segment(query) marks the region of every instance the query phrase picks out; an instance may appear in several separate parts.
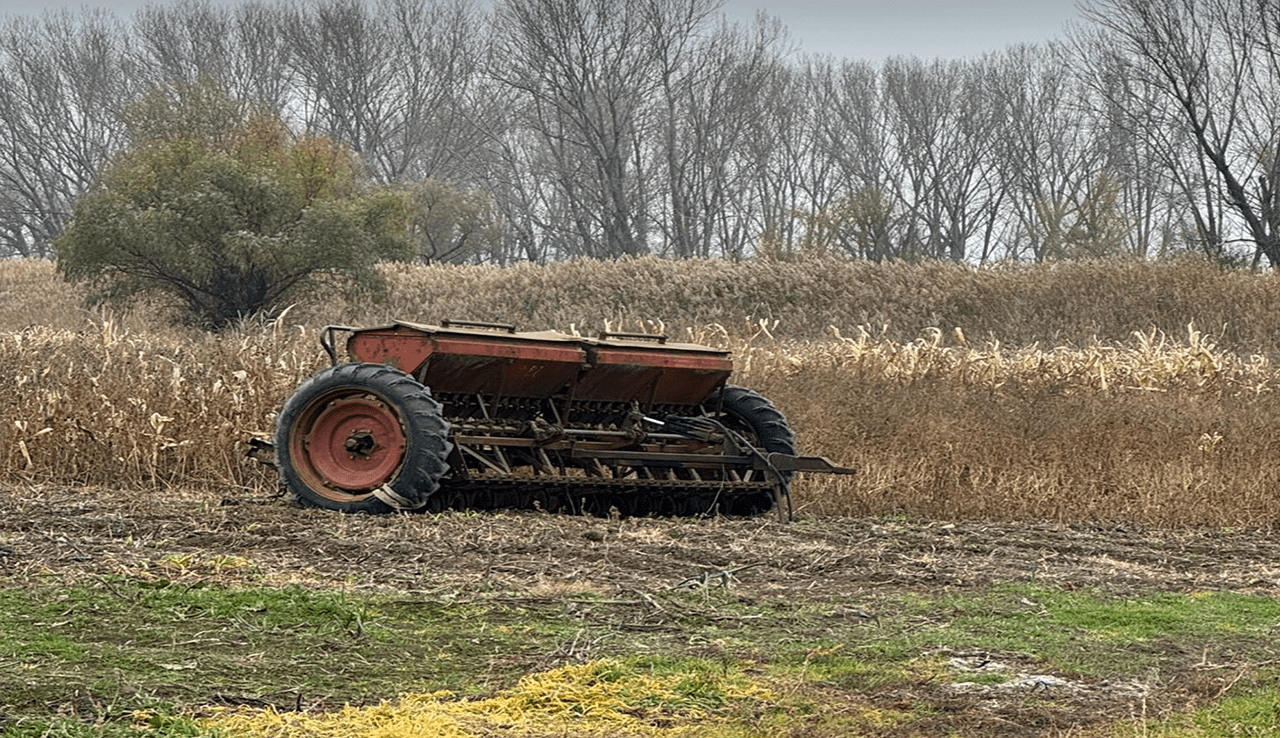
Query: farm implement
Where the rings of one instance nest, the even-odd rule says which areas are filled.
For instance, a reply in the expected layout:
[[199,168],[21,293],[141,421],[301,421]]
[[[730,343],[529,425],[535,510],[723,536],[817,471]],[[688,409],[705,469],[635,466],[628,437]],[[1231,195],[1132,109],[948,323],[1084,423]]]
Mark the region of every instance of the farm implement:
[[[675,343],[658,334],[608,332],[592,338],[553,332],[517,332],[512,325],[445,320],[438,326],[401,322],[379,327],[328,326],[320,337],[332,365],[300,386],[280,411],[273,442],[253,441],[250,456],[278,467],[283,482],[301,504],[346,512],[382,513],[401,510],[540,508],[548,511],[633,516],[760,515],[775,509],[790,514],[789,482],[795,472],[852,473],[818,456],[797,456],[793,431],[773,404],[752,390],[727,384],[733,368],[729,352],[705,346]],[[337,340],[345,333],[347,362],[340,361]]]

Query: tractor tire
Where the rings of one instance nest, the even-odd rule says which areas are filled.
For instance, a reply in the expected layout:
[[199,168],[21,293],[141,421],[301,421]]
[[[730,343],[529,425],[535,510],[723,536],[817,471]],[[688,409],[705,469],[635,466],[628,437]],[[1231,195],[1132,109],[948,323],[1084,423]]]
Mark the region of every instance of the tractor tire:
[[424,507],[449,469],[447,459],[453,447],[448,438],[449,426],[442,416],[440,404],[432,398],[428,389],[407,374],[382,364],[349,363],[327,368],[303,384],[287,401],[276,423],[275,448],[283,481],[300,504],[348,513],[385,513]]
[[[726,385],[709,399],[705,406],[720,409],[720,415],[716,418],[728,428],[741,434],[754,446],[770,453],[796,454],[795,436],[782,413],[766,398],[749,389],[731,385]],[[734,516],[750,516],[763,514],[772,510],[776,502],[771,494],[761,493],[741,497],[730,500],[720,509],[723,514]],[[784,482],[790,483],[793,472],[782,472]]]

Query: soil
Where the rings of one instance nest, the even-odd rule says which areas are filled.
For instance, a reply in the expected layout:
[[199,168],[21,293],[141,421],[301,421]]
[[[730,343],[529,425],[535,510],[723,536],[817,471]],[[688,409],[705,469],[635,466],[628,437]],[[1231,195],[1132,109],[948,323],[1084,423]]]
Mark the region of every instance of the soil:
[[[733,576],[733,588],[742,601],[787,601],[850,617],[876,617],[876,604],[904,592],[979,591],[1000,583],[1033,580],[1047,586],[1094,589],[1111,593],[1221,591],[1280,593],[1280,538],[1259,531],[1157,530],[1131,526],[1081,527],[1039,523],[941,522],[876,519],[801,519],[787,524],[774,517],[730,520],[604,519],[521,512],[381,516],[348,516],[297,507],[282,498],[179,491],[136,492],[0,487],[0,585],[162,570],[176,561],[196,562],[233,579],[240,568],[228,562],[248,561],[255,581],[436,594],[525,599],[592,596],[640,601],[647,595]],[[1028,690],[1055,689],[1063,696],[1056,711],[984,692],[968,693],[935,683],[868,697],[888,705],[926,701],[941,709],[938,735],[963,725],[967,735],[1066,735],[1073,728],[1131,715],[1136,706],[1182,704],[1218,690],[1238,672],[1230,668],[1207,673],[1201,654],[1187,654],[1181,670],[1161,674],[1158,685],[1068,683],[1055,676],[1030,673],[1024,654],[949,654],[956,670],[1008,668]],[[914,723],[918,735],[929,735],[928,726]]]

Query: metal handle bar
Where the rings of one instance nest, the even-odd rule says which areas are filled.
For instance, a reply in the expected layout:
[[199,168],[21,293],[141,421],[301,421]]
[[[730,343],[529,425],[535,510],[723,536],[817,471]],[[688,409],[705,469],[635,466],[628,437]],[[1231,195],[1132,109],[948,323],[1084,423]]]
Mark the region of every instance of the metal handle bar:
[[508,333],[516,333],[515,326],[512,324],[452,319],[444,319],[441,323],[442,327],[459,327],[480,328],[504,331]]
[[330,325],[321,330],[320,337],[320,342],[322,347],[328,355],[331,361],[331,366],[335,366],[339,363],[337,356],[335,344],[335,334],[340,331],[353,332],[358,329],[354,327],[341,325]]
[[601,339],[618,338],[628,340],[644,340],[655,341],[660,344],[665,344],[668,338],[665,334],[656,334],[625,332],[601,331],[597,337]]

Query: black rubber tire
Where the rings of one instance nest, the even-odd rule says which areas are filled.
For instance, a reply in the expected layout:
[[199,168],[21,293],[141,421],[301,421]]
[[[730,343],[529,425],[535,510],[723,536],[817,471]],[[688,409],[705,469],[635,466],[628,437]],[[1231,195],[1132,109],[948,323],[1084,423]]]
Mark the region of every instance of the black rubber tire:
[[[796,439],[783,414],[766,398],[750,389],[731,385],[726,385],[704,404],[709,408],[720,408],[721,414],[717,419],[731,430],[741,434],[754,446],[770,453],[796,454]],[[771,494],[760,493],[734,498],[721,505],[721,513],[734,516],[749,516],[763,514],[773,509],[775,502]],[[789,484],[793,472],[783,472],[782,476]]]
[[[278,418],[275,437],[276,454],[283,481],[300,504],[348,513],[383,513],[424,507],[450,468],[446,460],[452,449],[447,421],[442,416],[440,403],[432,398],[428,389],[405,373],[383,364],[351,363],[330,367],[305,382],[288,400]],[[357,488],[347,488],[327,482],[315,465],[329,463],[311,458],[309,435],[332,406],[339,403],[366,404],[378,418],[392,428],[395,443],[403,448],[385,452],[383,464],[389,468],[386,474]],[[316,450],[321,455],[334,451]],[[392,423],[398,424],[398,437]]]

